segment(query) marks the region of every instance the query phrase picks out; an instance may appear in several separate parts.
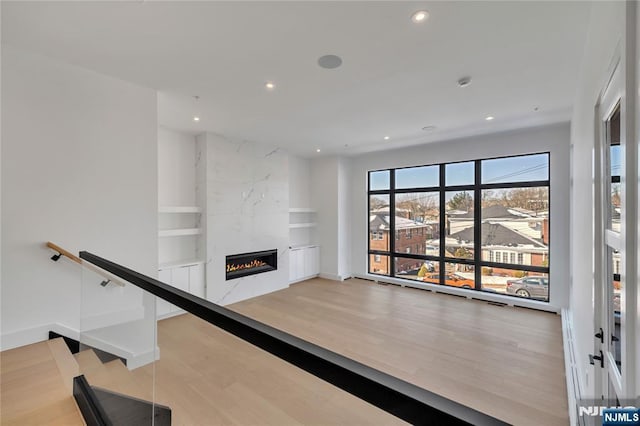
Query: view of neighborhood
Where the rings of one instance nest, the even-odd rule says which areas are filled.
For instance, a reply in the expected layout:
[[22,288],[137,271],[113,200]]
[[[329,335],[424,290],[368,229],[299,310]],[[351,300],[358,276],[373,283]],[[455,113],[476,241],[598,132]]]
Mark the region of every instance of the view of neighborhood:
[[[475,288],[475,261],[482,261],[480,290],[548,301],[549,295],[548,265],[549,261],[549,186],[527,186],[520,187],[480,187],[480,213],[474,211],[474,190],[444,191],[444,205],[440,206],[441,190],[436,188],[413,192],[397,191],[369,195],[369,250],[377,253],[370,253],[369,272],[435,284],[440,284],[440,267],[444,268],[444,285],[466,288]],[[522,174],[537,173],[532,182],[548,180],[548,174],[539,179],[541,167],[511,163],[511,168],[495,174],[503,180],[510,178],[520,183]],[[456,177],[456,185],[473,185],[473,169],[464,171],[460,164],[474,166],[472,162],[456,164],[460,172]],[[476,259],[475,236],[477,227],[480,227],[481,247],[480,259]],[[537,272],[523,270],[520,265],[539,267]],[[542,154],[545,166],[544,173],[548,173],[548,155]],[[444,215],[444,238],[441,240],[441,215]],[[441,253],[441,241],[445,242]],[[389,210],[393,203],[394,211]]]

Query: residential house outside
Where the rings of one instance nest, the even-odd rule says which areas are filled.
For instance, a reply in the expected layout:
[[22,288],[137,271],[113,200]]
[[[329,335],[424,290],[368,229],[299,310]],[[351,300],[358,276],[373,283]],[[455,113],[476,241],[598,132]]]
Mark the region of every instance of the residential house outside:
[[[394,244],[396,253],[417,254],[425,254],[427,247],[427,240],[439,238],[439,223],[433,220],[425,221],[413,220],[407,210],[397,209],[395,218],[396,228]],[[390,247],[389,233],[390,223],[389,209],[382,208],[371,212],[369,224],[369,242],[371,250],[389,251]],[[371,271],[375,273],[388,274],[390,269],[389,256],[379,255],[370,255]],[[395,272],[419,269],[423,262],[422,260],[403,258],[397,258]],[[406,217],[397,215],[405,213]]]

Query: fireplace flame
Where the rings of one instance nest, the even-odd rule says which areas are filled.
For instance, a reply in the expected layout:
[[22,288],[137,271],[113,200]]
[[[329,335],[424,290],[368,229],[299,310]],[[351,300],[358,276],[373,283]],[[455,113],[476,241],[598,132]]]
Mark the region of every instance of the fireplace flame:
[[249,262],[242,264],[227,264],[226,269],[226,273],[233,272],[247,269],[251,269],[259,267],[268,265],[266,262],[256,259]]

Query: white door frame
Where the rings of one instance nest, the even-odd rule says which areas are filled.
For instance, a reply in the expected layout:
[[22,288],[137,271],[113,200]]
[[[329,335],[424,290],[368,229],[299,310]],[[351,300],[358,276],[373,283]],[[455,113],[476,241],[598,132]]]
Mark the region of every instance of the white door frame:
[[[639,355],[637,331],[639,327],[637,278],[638,274],[638,192],[638,141],[636,128],[640,123],[636,116],[636,104],[639,95],[636,74],[639,68],[636,64],[636,2],[627,2],[625,30],[623,41],[614,58],[607,82],[598,100],[595,111],[594,196],[594,335],[602,329],[604,333],[604,343],[594,336],[594,355],[602,351],[604,368],[600,369],[600,363],[596,361],[595,387],[596,397],[609,398],[609,382],[619,399],[635,399],[638,395],[638,377],[637,364]],[[619,102],[620,107],[621,125],[620,133],[621,167],[621,208],[620,233],[608,228],[610,201],[609,149],[605,124]],[[608,252],[611,248],[619,250],[621,259],[621,297],[620,301],[621,323],[621,350],[622,372],[618,372],[612,352],[610,321],[611,309],[610,281],[613,275],[608,259]]]

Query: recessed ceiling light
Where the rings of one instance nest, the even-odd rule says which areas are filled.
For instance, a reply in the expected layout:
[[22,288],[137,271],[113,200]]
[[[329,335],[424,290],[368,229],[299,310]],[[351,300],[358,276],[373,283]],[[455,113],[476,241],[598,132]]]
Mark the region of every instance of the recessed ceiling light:
[[194,116],[193,119],[194,122],[199,122],[200,120],[201,119],[197,116]]
[[388,140],[391,138],[388,136],[384,136],[383,140],[384,138],[384,140]]
[[265,88],[269,90],[273,90],[275,88],[275,84],[274,83],[269,81],[265,83]]
[[484,119],[487,121],[495,120],[494,119],[495,117],[493,116],[488,116]]
[[339,56],[335,55],[324,55],[318,59],[318,65],[323,68],[328,69],[333,69],[337,68],[342,65],[342,60]]
[[316,149],[317,154],[318,153],[322,151],[318,148],[319,149]]
[[426,126],[421,129],[424,131],[432,131],[436,129],[436,126],[430,125],[428,126]]
[[418,23],[423,22],[427,20],[429,16],[428,12],[424,10],[419,10],[421,11],[416,11],[411,17],[411,19],[414,23]]
[[470,76],[466,76],[461,78],[460,78],[457,83],[459,87],[463,88],[469,86],[471,82],[471,78]]

